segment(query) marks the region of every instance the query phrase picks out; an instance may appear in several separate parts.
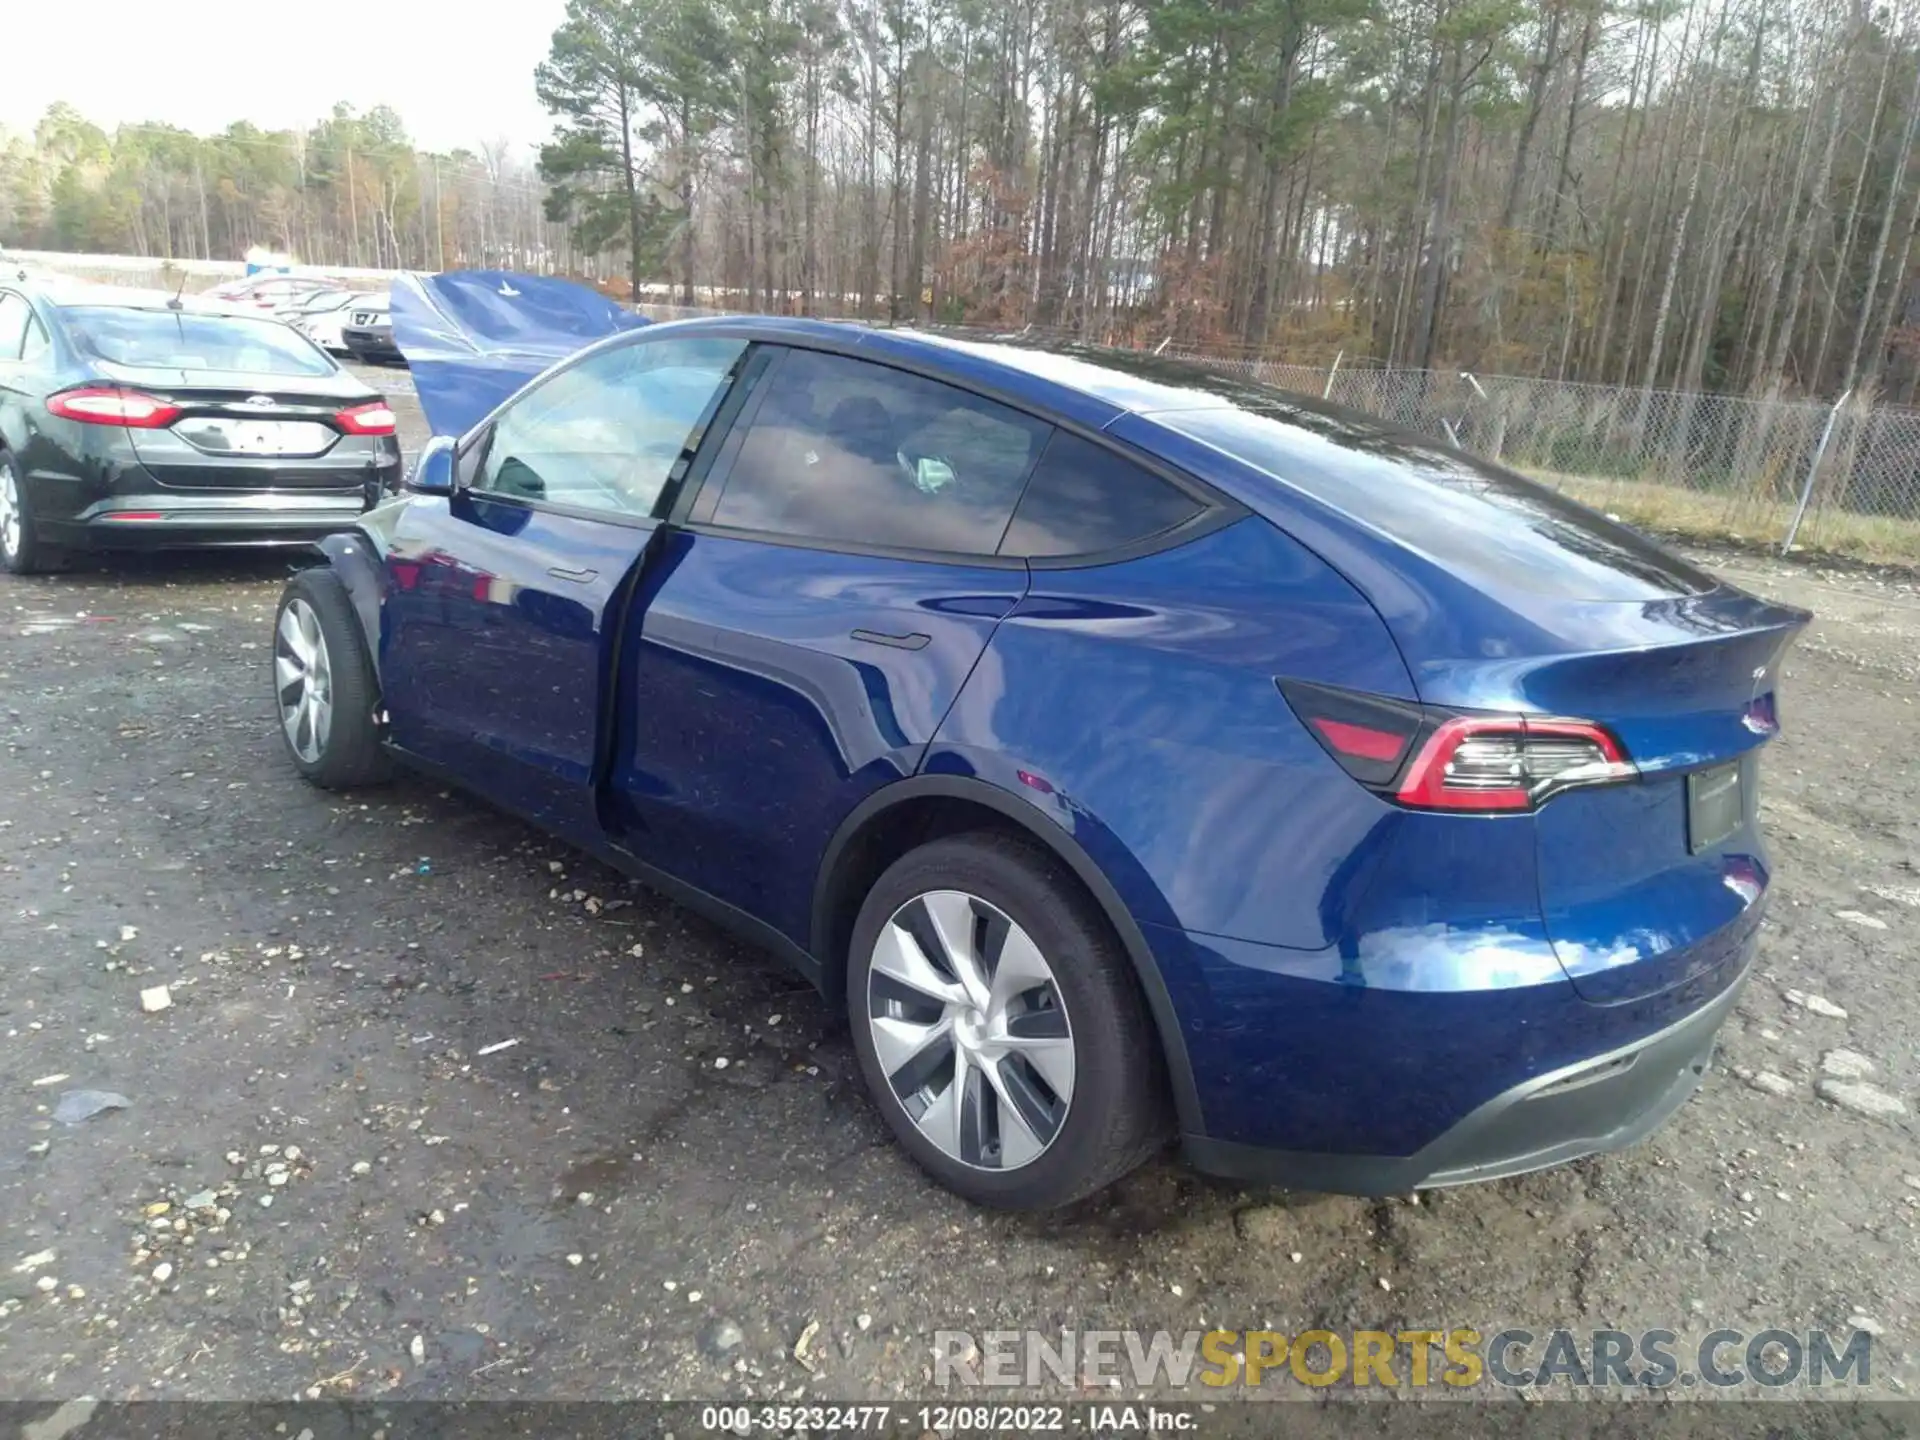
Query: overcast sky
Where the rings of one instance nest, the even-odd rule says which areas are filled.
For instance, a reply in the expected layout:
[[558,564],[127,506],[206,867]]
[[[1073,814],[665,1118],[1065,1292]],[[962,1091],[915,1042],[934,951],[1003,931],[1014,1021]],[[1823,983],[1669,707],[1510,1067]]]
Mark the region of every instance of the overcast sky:
[[534,93],[533,72],[563,14],[564,0],[356,0],[328,5],[246,4],[225,0],[85,0],[71,6],[37,0],[4,0],[6,64],[0,91],[0,127],[28,131],[50,103],[64,99],[110,130],[120,123],[167,122],[205,134],[244,118],[266,129],[304,127],[342,100],[362,111],[384,102],[398,110],[415,142],[440,151],[504,138],[530,148],[548,135],[548,120]]

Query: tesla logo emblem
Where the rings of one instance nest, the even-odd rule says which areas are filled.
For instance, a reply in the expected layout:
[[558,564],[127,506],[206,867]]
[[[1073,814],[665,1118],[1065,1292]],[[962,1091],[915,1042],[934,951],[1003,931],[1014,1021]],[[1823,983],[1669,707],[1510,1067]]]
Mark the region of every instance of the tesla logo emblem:
[[249,396],[244,403],[250,407],[261,408],[272,408],[276,403],[271,396],[260,395]]

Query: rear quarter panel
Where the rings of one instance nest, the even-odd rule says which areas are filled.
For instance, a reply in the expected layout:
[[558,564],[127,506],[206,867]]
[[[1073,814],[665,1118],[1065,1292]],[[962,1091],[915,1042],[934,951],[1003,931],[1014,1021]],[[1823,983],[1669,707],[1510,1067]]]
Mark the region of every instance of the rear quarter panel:
[[1301,677],[1410,699],[1410,679],[1379,617],[1348,583],[1269,523],[1251,517],[1176,548],[1109,566],[1034,570],[1030,592],[1002,624],[938,733],[923,767],[930,772],[977,775],[1029,800],[1070,833],[1109,878],[1140,922],[1319,950],[1342,933],[1368,879],[1393,811],[1346,776],[1301,726],[1275,687],[1276,676]]

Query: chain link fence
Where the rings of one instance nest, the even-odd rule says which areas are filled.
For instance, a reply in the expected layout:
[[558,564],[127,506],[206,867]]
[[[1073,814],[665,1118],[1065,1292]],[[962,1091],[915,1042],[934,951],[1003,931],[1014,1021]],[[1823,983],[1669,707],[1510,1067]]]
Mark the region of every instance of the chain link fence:
[[1848,398],[1841,403],[1638,389],[1466,373],[1310,366],[1169,350],[1164,352],[1359,410],[1399,427],[1427,433],[1512,467],[1632,522],[1704,537],[1786,544],[1805,499],[1794,548],[1818,548],[1869,560],[1920,562],[1920,411]]

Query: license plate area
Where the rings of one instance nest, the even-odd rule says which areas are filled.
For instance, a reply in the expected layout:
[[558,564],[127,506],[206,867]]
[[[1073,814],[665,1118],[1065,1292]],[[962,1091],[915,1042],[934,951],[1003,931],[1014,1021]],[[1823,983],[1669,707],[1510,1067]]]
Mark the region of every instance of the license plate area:
[[1687,816],[1689,852],[1697,854],[1722,842],[1741,828],[1747,814],[1746,797],[1748,782],[1745,766],[1737,761],[1690,773],[1687,777]]
[[258,421],[227,417],[205,417],[176,424],[174,431],[198,449],[211,454],[298,458],[323,454],[337,437],[331,429],[317,422],[264,420]]

